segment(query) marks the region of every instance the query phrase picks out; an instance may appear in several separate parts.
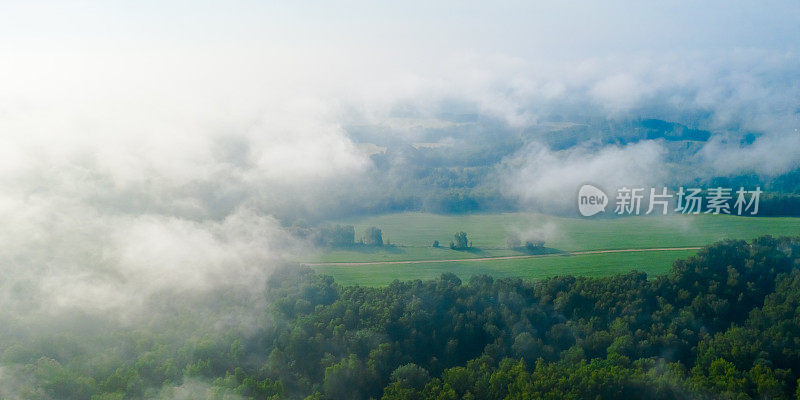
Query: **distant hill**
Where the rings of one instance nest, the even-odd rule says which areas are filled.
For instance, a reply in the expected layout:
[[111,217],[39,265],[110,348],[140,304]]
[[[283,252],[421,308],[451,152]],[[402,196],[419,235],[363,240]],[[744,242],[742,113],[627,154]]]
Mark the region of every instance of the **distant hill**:
[[583,123],[563,124],[545,124],[534,127],[527,131],[528,136],[536,137],[546,143],[552,148],[558,150],[566,149],[581,144],[598,144],[602,145],[613,144],[623,145],[644,140],[662,139],[674,142],[684,141],[699,142],[705,142],[713,135],[710,131],[690,128],[683,124],[656,119],[642,119],[640,120],[617,121],[609,120],[594,120]]

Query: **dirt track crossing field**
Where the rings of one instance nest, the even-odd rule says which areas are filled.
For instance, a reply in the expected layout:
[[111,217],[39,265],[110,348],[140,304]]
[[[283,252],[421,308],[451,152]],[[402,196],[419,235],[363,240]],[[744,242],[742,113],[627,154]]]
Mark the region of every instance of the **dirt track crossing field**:
[[361,262],[334,262],[312,263],[303,263],[309,266],[350,266],[373,265],[419,264],[428,263],[461,262],[487,261],[550,257],[560,257],[577,255],[619,253],[648,252],[665,251],[699,250],[703,247],[670,247],[667,248],[620,249],[604,250],[579,251],[537,255],[502,256],[498,257],[483,257],[455,259],[417,260],[383,261]]

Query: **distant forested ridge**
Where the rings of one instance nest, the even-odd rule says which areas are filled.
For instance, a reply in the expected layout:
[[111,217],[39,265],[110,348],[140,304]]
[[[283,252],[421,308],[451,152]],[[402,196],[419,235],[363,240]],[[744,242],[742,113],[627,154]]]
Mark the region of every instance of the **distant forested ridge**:
[[[605,146],[624,146],[649,140],[658,140],[666,151],[665,161],[678,171],[665,182],[673,193],[681,186],[702,188],[721,187],[737,190],[740,186],[752,190],[759,186],[763,191],[759,214],[767,216],[800,216],[800,169],[795,167],[776,176],[765,176],[746,170],[732,172],[728,175],[714,176],[711,171],[694,171],[702,174],[685,173],[684,169],[694,170],[709,166],[697,161],[703,158],[702,149],[717,133],[689,127],[679,123],[655,119],[634,119],[578,118],[571,122],[564,122],[556,128],[549,124],[537,125],[521,131],[510,131],[484,120],[482,124],[459,126],[459,132],[433,130],[420,139],[439,145],[427,146],[401,141],[394,135],[382,136],[369,130],[351,127],[350,132],[355,141],[380,145],[383,150],[371,155],[374,183],[368,186],[380,188],[374,193],[364,193],[352,204],[347,204],[342,214],[379,213],[413,211],[452,213],[520,211],[518,199],[503,190],[502,182],[509,170],[500,167],[504,162],[533,143],[541,144],[555,152],[581,148],[601,149]],[[743,148],[750,146],[761,134],[750,132],[739,132],[724,140],[737,140]],[[538,204],[527,204],[536,209]]]
[[475,276],[466,283],[449,273],[434,281],[395,282],[383,288],[343,286],[304,267],[285,268],[274,273],[268,283],[259,326],[196,332],[188,322],[197,317],[183,314],[182,319],[157,333],[145,326],[98,334],[95,343],[108,343],[102,351],[87,347],[86,341],[65,333],[43,339],[23,339],[2,349],[4,377],[21,376],[15,389],[21,398],[110,399],[166,397],[172,387],[203,381],[202,398],[369,399],[574,399],[797,398],[800,373],[800,238],[761,237],[750,242],[725,240],[702,249],[695,257],[677,261],[667,275],[652,277],[636,272],[603,278],[556,277],[538,281]]
[[[443,214],[532,211],[548,214],[577,215],[573,207],[551,205],[552,193],[547,191],[521,195],[519,189],[534,188],[552,173],[548,167],[536,166],[531,158],[541,151],[559,161],[556,165],[580,167],[579,163],[610,147],[620,149],[652,140],[663,152],[661,161],[652,181],[659,182],[657,189],[667,187],[672,195],[681,187],[707,189],[717,187],[732,189],[733,203],[738,189],[754,190],[757,186],[762,192],[758,216],[800,216],[800,168],[796,162],[787,163],[786,168],[769,172],[757,171],[750,167],[719,169],[710,164],[704,149],[714,143],[736,143],[744,151],[756,145],[761,133],[745,131],[715,132],[698,129],[708,124],[698,121],[684,121],[693,126],[656,119],[623,118],[619,119],[580,117],[565,119],[554,115],[552,120],[523,129],[510,129],[498,121],[456,117],[452,127],[439,129],[425,129],[412,139],[377,126],[346,126],[348,136],[369,155],[370,163],[353,185],[345,185],[331,192],[324,207],[307,208],[300,202],[275,211],[274,216],[288,225],[301,223],[315,226],[356,216],[415,211]],[[587,182],[582,181],[571,187],[557,189],[562,194],[571,193]],[[617,185],[633,185],[639,183],[619,181]],[[604,187],[602,189],[612,191],[620,188]]]

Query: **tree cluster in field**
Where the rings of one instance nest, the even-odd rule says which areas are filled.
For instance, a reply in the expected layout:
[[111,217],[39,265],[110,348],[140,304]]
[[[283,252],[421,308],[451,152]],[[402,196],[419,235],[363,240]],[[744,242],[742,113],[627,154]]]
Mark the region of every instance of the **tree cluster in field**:
[[545,245],[545,241],[541,239],[537,238],[526,239],[523,247],[523,242],[517,234],[512,233],[506,240],[506,244],[509,249],[520,251],[525,251],[529,253],[544,253],[546,250]]
[[150,333],[146,327],[110,334],[105,340],[114,345],[102,353],[90,354],[75,345],[82,338],[61,336],[41,341],[29,340],[1,350],[5,374],[17,371],[26,378],[17,387],[23,398],[119,399],[149,397],[171,386],[200,381],[209,383],[204,396],[216,398],[368,399],[619,399],[754,398],[789,399],[797,397],[800,367],[800,238],[761,237],[752,241],[723,241],[703,249],[694,257],[677,261],[667,275],[652,277],[636,272],[602,278],[562,276],[535,281],[474,276],[466,283],[450,273],[431,281],[396,282],[381,288],[339,285],[307,268],[289,268],[276,272],[268,283],[264,309],[271,317],[258,328],[200,334],[173,328],[187,336]]
[[466,232],[461,231],[454,234],[454,240],[450,242],[449,249],[460,250],[469,250],[472,246],[471,241],[469,241]]
[[316,245],[342,248],[351,247],[359,245],[380,247],[385,244],[389,245],[389,242],[384,243],[383,233],[381,229],[373,226],[365,229],[362,235],[357,241],[355,227],[352,225],[337,225],[339,224],[313,228],[300,228],[294,227],[294,234],[297,236],[310,238]]

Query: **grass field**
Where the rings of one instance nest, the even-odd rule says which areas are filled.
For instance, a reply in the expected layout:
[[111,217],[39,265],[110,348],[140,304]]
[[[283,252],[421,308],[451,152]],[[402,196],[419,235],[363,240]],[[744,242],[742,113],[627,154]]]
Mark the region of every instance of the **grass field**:
[[[764,218],[703,215],[675,215],[663,217],[635,217],[612,219],[590,219],[568,218],[525,213],[446,215],[419,213],[397,213],[335,222],[355,225],[357,238],[369,225],[383,229],[384,240],[396,245],[385,249],[335,250],[311,254],[298,261],[310,263],[418,260],[437,260],[520,255],[524,253],[506,249],[506,238],[515,231],[523,240],[527,237],[544,237],[547,247],[566,252],[592,250],[701,246],[726,238],[749,239],[764,234],[779,235],[800,235],[800,218]],[[396,280],[433,278],[445,272],[452,272],[464,278],[477,274],[534,278],[566,274],[594,276],[625,272],[636,269],[653,274],[666,272],[674,260],[691,256],[693,249],[667,252],[618,253],[442,263],[341,266],[328,265],[314,266],[319,272],[332,275],[343,284],[383,285]],[[446,248],[456,231],[466,231],[476,250],[470,251],[457,251]],[[443,247],[433,248],[430,244],[437,239]]]
[[475,261],[456,263],[436,263],[356,266],[341,266],[329,265],[312,267],[321,273],[333,276],[337,282],[347,285],[354,284],[373,286],[385,285],[395,280],[433,279],[447,272],[452,272],[466,282],[473,275],[486,274],[496,278],[505,277],[521,277],[532,279],[560,275],[600,276],[637,270],[653,274],[664,273],[675,259],[688,257],[694,254],[695,250],[681,250],[683,251],[647,253],[618,253],[566,256],[552,256],[539,258],[489,261]]

